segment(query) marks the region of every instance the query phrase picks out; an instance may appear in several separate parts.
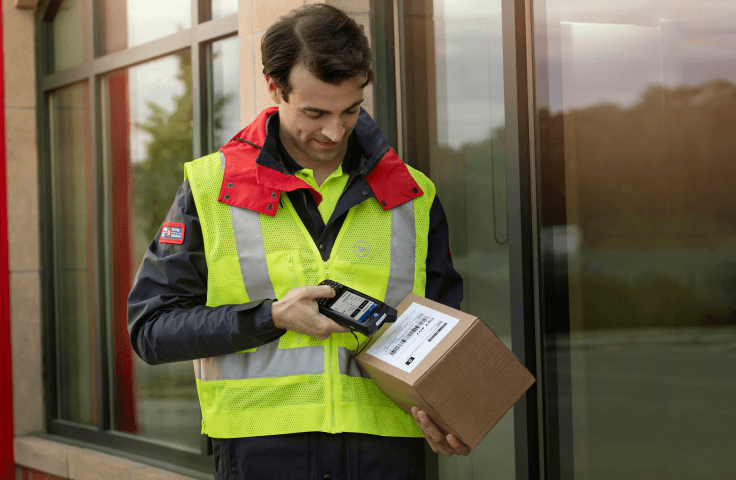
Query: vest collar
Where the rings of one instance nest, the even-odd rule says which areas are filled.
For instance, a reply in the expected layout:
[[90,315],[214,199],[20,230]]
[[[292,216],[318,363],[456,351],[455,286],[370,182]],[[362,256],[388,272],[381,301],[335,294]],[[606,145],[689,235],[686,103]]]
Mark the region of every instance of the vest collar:
[[[262,149],[266,142],[268,118],[279,110],[275,106],[262,111],[251,124],[236,135],[219,150],[225,155],[226,163],[218,200],[223,203],[275,217],[281,193],[301,189],[308,189],[318,205],[321,201],[321,195],[301,179],[279,168],[280,164],[270,153],[273,149]],[[383,209],[388,210],[424,194],[403,162],[389,145],[369,115],[361,108],[355,130],[358,142],[364,153],[364,157],[358,168],[358,174],[363,175]]]

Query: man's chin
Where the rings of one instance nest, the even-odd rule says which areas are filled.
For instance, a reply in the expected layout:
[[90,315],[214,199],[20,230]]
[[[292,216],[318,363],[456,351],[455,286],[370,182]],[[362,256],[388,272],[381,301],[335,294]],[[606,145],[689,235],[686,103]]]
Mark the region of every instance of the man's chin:
[[309,156],[312,161],[321,164],[338,163],[340,152],[336,150],[335,152],[318,152],[311,150]]

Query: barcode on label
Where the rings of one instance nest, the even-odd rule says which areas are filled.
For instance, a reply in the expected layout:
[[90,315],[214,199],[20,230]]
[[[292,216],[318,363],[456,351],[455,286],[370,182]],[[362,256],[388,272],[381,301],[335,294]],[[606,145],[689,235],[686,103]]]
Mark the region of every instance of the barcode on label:
[[394,347],[389,353],[389,355],[394,356],[413,335],[428,322],[432,319],[424,314],[418,314],[419,322],[413,326],[411,330],[403,335],[401,339]]
[[389,355],[394,356],[399,350],[407,340],[406,338],[402,338],[399,342],[389,353]]
[[447,324],[448,323],[442,322],[441,322],[439,327],[427,340],[427,342],[431,342],[440,332]]

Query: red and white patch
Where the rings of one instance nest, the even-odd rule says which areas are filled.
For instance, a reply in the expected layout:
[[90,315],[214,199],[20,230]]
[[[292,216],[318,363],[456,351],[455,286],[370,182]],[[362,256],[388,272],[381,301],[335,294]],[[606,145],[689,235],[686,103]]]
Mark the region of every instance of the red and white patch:
[[162,232],[160,238],[160,243],[164,243],[175,244],[179,245],[183,243],[184,239],[185,229],[185,225],[182,223],[164,223],[162,227]]

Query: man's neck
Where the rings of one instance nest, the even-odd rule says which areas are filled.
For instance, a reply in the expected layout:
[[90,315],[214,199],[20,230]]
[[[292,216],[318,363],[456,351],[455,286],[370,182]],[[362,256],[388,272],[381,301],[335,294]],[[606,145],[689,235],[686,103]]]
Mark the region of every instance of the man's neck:
[[327,163],[314,161],[307,157],[305,154],[294,147],[282,142],[283,147],[286,151],[297,164],[302,168],[307,168],[313,170],[313,176],[318,186],[320,186],[343,162],[347,154],[348,146],[345,147],[345,151],[340,153],[335,161]]
[[313,175],[316,183],[320,187],[324,181],[335,171],[342,162],[342,161],[333,166],[328,167],[321,164],[318,168],[313,168]]

